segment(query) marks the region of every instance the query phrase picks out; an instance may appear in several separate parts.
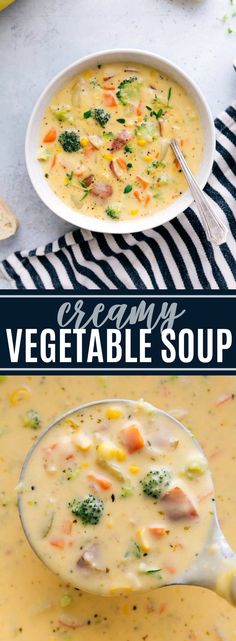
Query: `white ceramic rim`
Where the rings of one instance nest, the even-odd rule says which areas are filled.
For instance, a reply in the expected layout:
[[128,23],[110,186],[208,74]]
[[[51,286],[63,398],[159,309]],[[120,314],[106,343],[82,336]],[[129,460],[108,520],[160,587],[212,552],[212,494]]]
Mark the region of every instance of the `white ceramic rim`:
[[189,94],[192,98],[199,113],[204,133],[204,148],[203,157],[197,179],[201,188],[205,186],[212,169],[215,149],[215,130],[212,115],[205,99],[198,87],[187,74],[169,60],[144,50],[134,49],[113,49],[94,53],[80,59],[67,67],[54,77],[41,94],[34,108],[27,127],[25,146],[25,155],[27,170],[33,186],[39,197],[49,209],[53,211],[57,216],[78,227],[95,232],[118,234],[133,233],[150,229],[166,223],[177,216],[193,203],[193,199],[189,190],[169,206],[150,215],[136,219],[124,221],[108,221],[96,218],[77,211],[68,206],[54,194],[44,177],[41,165],[37,159],[39,132],[39,127],[46,107],[57,90],[69,80],[87,68],[99,64],[119,61],[134,62],[149,65],[168,75],[179,83]]

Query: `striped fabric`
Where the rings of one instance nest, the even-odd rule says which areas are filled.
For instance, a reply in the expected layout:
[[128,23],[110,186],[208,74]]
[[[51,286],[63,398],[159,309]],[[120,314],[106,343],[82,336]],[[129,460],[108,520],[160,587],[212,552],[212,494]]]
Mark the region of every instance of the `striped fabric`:
[[83,291],[90,289],[116,290],[121,288],[134,289],[234,289],[236,284],[236,147],[236,103],[226,110],[215,122],[217,139],[215,160],[212,173],[205,190],[216,205],[218,212],[228,224],[229,230],[227,242],[219,247],[214,247],[207,241],[205,233],[194,207],[187,209],[183,214],[166,225],[144,232],[122,236],[103,235],[82,230],[76,230],[45,246],[31,251],[16,252],[3,261],[2,269],[14,289],[69,289]]

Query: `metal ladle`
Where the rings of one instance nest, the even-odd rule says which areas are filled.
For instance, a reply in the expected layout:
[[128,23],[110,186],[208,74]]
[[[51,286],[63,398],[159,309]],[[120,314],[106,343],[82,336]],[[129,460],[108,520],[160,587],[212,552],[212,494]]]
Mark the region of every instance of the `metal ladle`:
[[[212,590],[216,592],[232,604],[236,606],[236,555],[229,545],[220,528],[215,503],[214,501],[212,509],[213,513],[212,525],[204,549],[200,550],[196,560],[179,576],[172,582],[164,584],[167,585],[192,585],[204,587]],[[23,484],[26,471],[32,455],[40,445],[46,434],[60,422],[71,415],[97,405],[114,403],[119,405],[123,403],[137,406],[137,401],[122,399],[108,399],[100,401],[96,401],[84,404],[66,412],[49,425],[32,446],[27,455],[22,468],[19,482]],[[158,409],[146,402],[144,404],[148,409],[156,412],[172,421],[181,430],[188,434],[192,445],[193,441],[199,451],[203,452],[199,443],[185,426],[166,412]],[[22,497],[20,493],[18,500],[18,506],[21,522],[26,536],[33,550],[38,554],[32,543],[29,532],[24,521],[24,512],[22,508]],[[164,587],[163,584],[159,587]]]

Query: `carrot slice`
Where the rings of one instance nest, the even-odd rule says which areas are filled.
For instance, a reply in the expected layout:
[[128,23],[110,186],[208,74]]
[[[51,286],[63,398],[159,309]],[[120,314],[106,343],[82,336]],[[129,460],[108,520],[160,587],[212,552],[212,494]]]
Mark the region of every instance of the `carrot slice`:
[[104,91],[114,91],[115,89],[114,85],[108,85],[104,86]]
[[92,153],[96,151],[96,148],[91,145],[92,146],[88,146],[83,149],[83,152],[86,157],[90,156]]
[[54,168],[54,167],[56,164],[57,159],[57,155],[55,154],[53,157],[51,164],[51,169]]
[[47,143],[56,141],[57,136],[57,132],[55,128],[51,128],[45,135],[43,139],[43,142]]
[[136,112],[137,116],[141,116],[142,114],[142,101],[140,100],[136,108]]
[[150,203],[151,199],[151,194],[148,193],[146,196],[145,201],[145,206],[146,206]]
[[66,520],[66,522],[65,520],[62,526],[62,530],[65,534],[70,535],[72,531],[73,523],[74,522],[70,520]]
[[104,102],[107,107],[114,107],[118,104],[114,94],[112,92],[108,91],[109,92],[104,92],[103,96]]
[[138,201],[139,202],[141,203],[142,202],[142,198],[140,192],[137,190],[136,189],[133,193],[135,197]]
[[50,545],[52,545],[54,547],[62,549],[65,547],[65,543],[63,539],[59,538],[54,538],[56,539],[51,539],[50,541]]
[[139,182],[143,188],[144,189],[146,189],[149,185],[149,181],[148,181],[141,176],[137,175],[136,177]]
[[133,424],[128,426],[128,427],[123,429],[121,434],[123,443],[129,454],[130,453],[131,454],[136,451],[143,448],[145,443],[142,435],[137,425]]
[[151,534],[153,534],[157,539],[161,539],[162,538],[167,534],[167,530],[163,527],[153,525],[148,528]]
[[116,159],[118,164],[122,169],[126,169],[126,162],[125,160],[121,158],[118,158]]
[[89,474],[88,475],[88,479],[94,481],[101,489],[105,490],[111,488],[112,484],[109,480],[109,479],[106,478],[97,474],[91,473]]

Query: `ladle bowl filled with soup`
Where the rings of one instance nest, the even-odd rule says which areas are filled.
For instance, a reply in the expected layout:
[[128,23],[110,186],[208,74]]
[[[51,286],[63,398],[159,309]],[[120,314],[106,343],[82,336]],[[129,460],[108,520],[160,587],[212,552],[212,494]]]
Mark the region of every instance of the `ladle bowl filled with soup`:
[[203,187],[206,182],[212,167],[215,142],[212,118],[204,98],[194,83],[172,63],[153,54],[131,50],[123,50],[94,54],[72,65],[55,78],[40,97],[33,112],[28,128],[26,140],[26,159],[28,171],[33,184],[40,197],[55,213],[76,225],[95,231],[118,233],[140,231],[166,222],[183,211],[193,201],[184,176],[170,146],[171,138],[177,138],[190,168]]
[[61,418],[41,436],[28,455],[22,470],[19,500],[20,515],[25,532],[33,548],[41,559],[67,582],[82,590],[109,596],[137,591],[149,590],[178,581],[181,575],[193,562],[206,545],[212,529],[214,513],[213,507],[214,491],[207,460],[191,435],[174,418],[144,401],[106,400],[82,406]]

